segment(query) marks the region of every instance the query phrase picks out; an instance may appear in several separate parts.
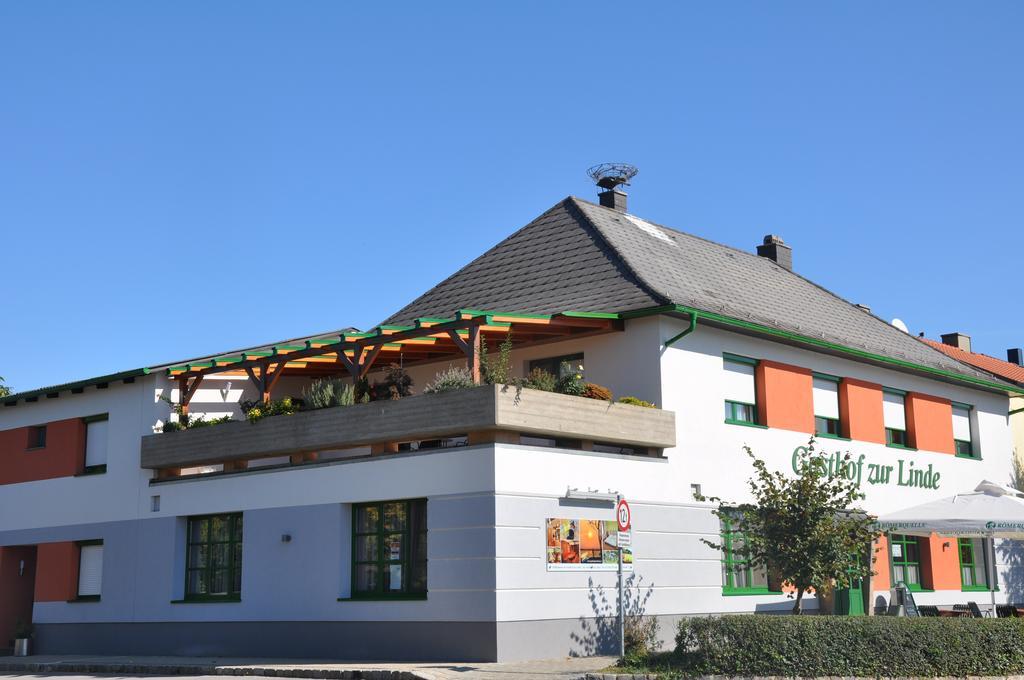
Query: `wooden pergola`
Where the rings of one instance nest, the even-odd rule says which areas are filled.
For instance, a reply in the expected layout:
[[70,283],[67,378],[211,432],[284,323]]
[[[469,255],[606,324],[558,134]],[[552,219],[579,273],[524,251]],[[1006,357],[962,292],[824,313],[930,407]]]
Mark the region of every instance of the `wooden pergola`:
[[189,403],[206,376],[214,373],[246,375],[265,401],[269,401],[272,390],[283,375],[323,377],[347,373],[355,380],[363,379],[375,366],[385,365],[401,360],[404,365],[464,357],[475,383],[481,380],[481,347],[485,343],[491,346],[510,338],[515,347],[621,330],[623,322],[617,314],[581,312],[564,312],[550,315],[512,314],[461,309],[454,318],[418,318],[412,326],[380,326],[369,332],[344,332],[292,343],[209,358],[167,368],[167,374],[177,380],[182,413],[187,413]]

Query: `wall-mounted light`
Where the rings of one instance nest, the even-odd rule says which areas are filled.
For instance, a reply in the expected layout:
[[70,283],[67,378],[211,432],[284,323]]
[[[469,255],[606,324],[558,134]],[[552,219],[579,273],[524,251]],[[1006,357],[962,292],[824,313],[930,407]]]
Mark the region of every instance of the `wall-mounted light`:
[[19,564],[18,575],[21,578],[24,574],[25,564],[25,560],[20,560]]

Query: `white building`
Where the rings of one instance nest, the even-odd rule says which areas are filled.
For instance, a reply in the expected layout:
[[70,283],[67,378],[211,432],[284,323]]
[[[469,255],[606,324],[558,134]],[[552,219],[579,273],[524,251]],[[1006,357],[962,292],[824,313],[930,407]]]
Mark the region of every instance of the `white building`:
[[[852,454],[870,512],[879,514],[972,488],[981,480],[1014,481],[1007,399],[1023,390],[958,362],[791,271],[791,251],[779,239],[767,239],[756,256],[663,227],[618,210],[569,197],[366,334],[346,331],[21,393],[0,401],[0,645],[18,620],[32,619],[39,653],[195,654],[500,661],[594,653],[614,649],[615,579],[606,533],[614,514],[611,503],[573,498],[568,489],[620,492],[633,508],[633,563],[628,576],[630,611],[660,617],[666,640],[679,617],[706,613],[786,611],[793,603],[765,575],[736,564],[701,541],[720,539],[720,523],[694,492],[742,501],[751,469],[744,444],[781,470],[790,467],[794,450],[816,433],[822,449]],[[314,377],[368,373],[371,382],[391,360],[404,363],[418,392],[445,366],[479,361],[478,338],[493,360],[503,339],[512,338],[511,373],[583,365],[586,380],[658,405],[660,410],[514,388],[485,387],[162,433],[162,424],[176,419],[168,402],[186,403],[191,417],[241,416],[239,401],[298,396]],[[921,605],[988,601],[983,552],[970,543],[936,536],[881,544],[873,582],[840,597],[840,608],[855,612],[885,607],[893,577],[911,584]],[[1003,545],[997,560],[999,602],[1024,600],[1020,555]],[[610,190],[601,201],[624,209],[624,196]]]

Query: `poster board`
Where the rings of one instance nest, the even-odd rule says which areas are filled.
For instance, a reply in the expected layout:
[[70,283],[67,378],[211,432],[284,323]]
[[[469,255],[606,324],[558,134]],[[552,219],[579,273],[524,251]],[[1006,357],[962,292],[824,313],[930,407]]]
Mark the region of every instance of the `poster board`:
[[[618,565],[617,543],[618,525],[616,520],[548,518],[545,523],[546,551],[546,566],[548,571],[617,571]],[[623,571],[632,571],[633,566],[632,546],[623,548]]]

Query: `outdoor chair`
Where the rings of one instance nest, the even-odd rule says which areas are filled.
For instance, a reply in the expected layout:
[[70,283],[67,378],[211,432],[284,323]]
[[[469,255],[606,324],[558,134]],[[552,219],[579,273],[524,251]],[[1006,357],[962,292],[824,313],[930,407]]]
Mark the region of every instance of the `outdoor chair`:
[[985,614],[981,611],[976,601],[969,601],[967,605],[971,614],[975,618],[984,618]]
[[922,605],[917,608],[921,617],[940,617],[939,611],[937,606]]
[[996,605],[996,613],[998,618],[1013,618],[1018,617],[1016,607],[1009,605]]

